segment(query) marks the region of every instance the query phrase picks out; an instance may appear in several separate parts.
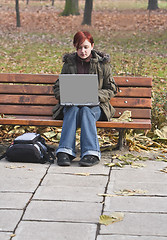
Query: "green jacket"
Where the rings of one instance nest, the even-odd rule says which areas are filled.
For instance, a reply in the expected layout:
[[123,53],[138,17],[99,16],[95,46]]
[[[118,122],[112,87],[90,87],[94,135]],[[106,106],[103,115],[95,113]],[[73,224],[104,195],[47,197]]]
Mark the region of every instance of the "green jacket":
[[[110,121],[110,120],[113,116],[115,112],[115,109],[111,106],[110,101],[110,100],[117,92],[117,87],[113,78],[112,75],[110,64],[110,59],[109,55],[98,52],[94,50],[92,50],[92,57],[90,60],[90,65],[89,74],[97,74],[98,76],[98,94],[99,98],[100,106],[103,111],[103,120],[105,120]],[[77,74],[76,53],[70,53],[64,55],[63,60],[64,64],[61,73],[64,74]],[[63,118],[62,111],[63,107],[58,104],[58,105],[53,108],[53,118],[56,119],[61,119]],[[57,80],[53,88],[56,99],[60,100],[59,84],[59,80]]]

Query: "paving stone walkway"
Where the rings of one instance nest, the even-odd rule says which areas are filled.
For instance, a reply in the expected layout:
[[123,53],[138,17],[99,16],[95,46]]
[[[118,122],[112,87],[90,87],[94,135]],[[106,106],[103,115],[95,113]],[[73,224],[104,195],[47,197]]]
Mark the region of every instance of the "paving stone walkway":
[[[131,168],[131,166],[126,166],[123,168],[109,168],[103,164],[111,161],[111,152],[104,152],[100,164],[90,168],[79,167],[78,161],[73,162],[71,167],[60,167],[55,164],[51,165],[47,164],[11,163],[3,159],[0,163],[0,240],[86,240],[167,240],[167,174],[163,172],[159,171],[167,166],[166,162],[148,161],[144,162],[145,167],[137,168]],[[100,215],[109,215],[114,212],[124,212],[124,217],[122,221],[107,226],[98,224]],[[137,192],[130,196],[124,195],[122,196],[116,195],[117,191],[125,190]],[[108,194],[106,197],[97,194]]]

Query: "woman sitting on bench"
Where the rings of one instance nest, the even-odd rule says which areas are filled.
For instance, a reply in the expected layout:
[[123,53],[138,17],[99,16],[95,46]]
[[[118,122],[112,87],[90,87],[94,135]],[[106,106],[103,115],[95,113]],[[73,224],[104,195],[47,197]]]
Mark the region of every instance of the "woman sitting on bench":
[[[63,58],[64,64],[61,73],[64,74],[98,74],[98,94],[100,105],[91,107],[85,106],[82,107],[78,106],[66,106],[56,105],[53,111],[53,119],[60,119],[63,115],[63,124],[60,142],[58,148],[56,152],[57,160],[57,164],[60,166],[70,166],[71,162],[76,156],[75,145],[76,131],[78,127],[81,127],[81,135],[80,139],[81,151],[81,159],[79,162],[79,166],[92,166],[99,163],[101,156],[97,133],[96,124],[97,120],[109,120],[114,115],[115,111],[110,102],[111,97],[114,97],[117,91],[117,87],[114,80],[112,76],[111,68],[109,62],[109,55],[99,52],[94,50],[94,42],[93,38],[89,32],[77,32],[74,37],[73,42],[76,52],[74,53],[65,54]],[[59,81],[58,79],[54,86],[54,92],[56,99],[60,100]]]

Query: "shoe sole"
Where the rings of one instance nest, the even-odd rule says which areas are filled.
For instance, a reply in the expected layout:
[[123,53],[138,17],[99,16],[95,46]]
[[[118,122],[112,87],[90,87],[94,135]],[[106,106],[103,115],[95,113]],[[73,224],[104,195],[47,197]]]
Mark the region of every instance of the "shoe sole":
[[92,164],[84,162],[79,162],[79,165],[85,167],[90,167],[98,164],[100,161],[98,161]]
[[57,165],[62,166],[70,166],[72,164],[70,162],[66,162],[60,163],[57,162]]

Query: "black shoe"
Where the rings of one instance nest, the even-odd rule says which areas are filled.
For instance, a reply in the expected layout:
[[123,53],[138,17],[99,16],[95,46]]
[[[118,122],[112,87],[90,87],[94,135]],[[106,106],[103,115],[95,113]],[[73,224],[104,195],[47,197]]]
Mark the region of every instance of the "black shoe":
[[99,163],[100,161],[98,157],[93,155],[85,155],[80,161],[79,163],[81,167],[82,166],[89,167],[95,165]]
[[69,154],[63,152],[59,152],[57,155],[57,164],[60,166],[70,166],[71,164],[72,159],[71,159]]

